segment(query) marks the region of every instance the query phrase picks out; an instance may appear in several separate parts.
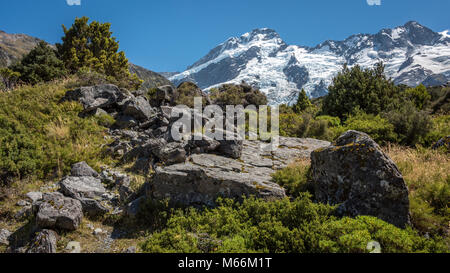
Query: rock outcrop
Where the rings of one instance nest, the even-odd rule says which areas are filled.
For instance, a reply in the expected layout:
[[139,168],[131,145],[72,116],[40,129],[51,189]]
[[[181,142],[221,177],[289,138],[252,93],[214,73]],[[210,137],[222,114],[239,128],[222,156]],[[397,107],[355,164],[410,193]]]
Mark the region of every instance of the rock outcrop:
[[71,231],[76,230],[79,226],[83,216],[82,206],[79,200],[66,197],[57,191],[53,193],[45,193],[41,201],[38,201],[33,205],[33,209],[36,213],[36,224],[39,228],[48,229],[59,229]]
[[374,216],[387,222],[403,228],[410,223],[408,189],[400,172],[395,164],[367,134],[354,131],[348,131],[336,140],[334,144],[326,148],[319,149],[311,154],[312,172],[312,177],[314,181],[315,195],[317,201],[334,205],[340,204],[337,212],[343,216],[352,216],[365,215]]
[[284,189],[272,182],[271,176],[274,172],[287,166],[300,158],[307,158],[313,150],[328,146],[330,142],[308,139],[280,138],[280,147],[274,151],[264,151],[265,143],[254,141],[244,141],[242,155],[239,160],[213,154],[192,154],[185,163],[156,168],[154,176],[152,180],[150,194],[152,198],[159,199],[169,198],[172,202],[184,205],[195,206],[215,206],[215,202],[218,197],[222,197],[240,199],[244,196],[253,196],[269,200],[286,197]]
[[90,216],[95,217],[107,213],[109,210],[100,202],[108,199],[105,188],[101,182],[101,180],[94,177],[82,176],[84,177],[76,177],[70,176],[64,178],[60,183],[60,190],[64,195],[78,200],[81,202],[84,212]]

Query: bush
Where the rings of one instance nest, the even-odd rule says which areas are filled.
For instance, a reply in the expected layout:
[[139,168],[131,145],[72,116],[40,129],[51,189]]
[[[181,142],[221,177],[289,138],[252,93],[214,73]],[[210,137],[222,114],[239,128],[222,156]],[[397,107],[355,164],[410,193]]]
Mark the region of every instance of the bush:
[[394,130],[397,135],[397,142],[404,145],[415,146],[413,145],[424,143],[424,139],[431,130],[433,125],[432,121],[429,115],[425,112],[421,112],[417,111],[415,105],[411,102],[405,102],[400,109],[391,111],[382,115],[390,123],[394,126]]
[[185,105],[191,108],[194,108],[194,98],[197,97],[201,97],[202,99],[202,105],[204,106],[208,104],[208,101],[206,96],[203,92],[198,86],[193,83],[189,82],[182,82],[177,88],[178,94],[178,98],[174,101],[178,105]]
[[397,137],[394,131],[394,126],[384,119],[378,115],[376,116],[370,114],[366,114],[360,111],[358,114],[350,116],[345,123],[345,131],[350,130],[354,130],[366,133],[371,136],[372,139],[379,143],[396,142]]
[[432,128],[429,133],[425,136],[423,140],[420,144],[421,144],[427,147],[430,147],[438,141],[443,138],[447,136],[450,136],[450,115],[440,115],[442,116],[437,116],[432,118]]
[[309,162],[300,161],[282,170],[278,171],[272,175],[273,181],[283,187],[286,191],[287,195],[294,198],[300,196],[302,193],[307,192],[313,193],[313,189],[310,176],[310,166]]
[[405,94],[407,98],[414,102],[415,105],[417,109],[421,110],[425,109],[424,108],[431,99],[431,95],[427,92],[427,88],[422,84],[414,88],[410,88],[405,91]]
[[12,69],[4,68],[0,68],[0,90],[8,90],[13,89],[16,85],[21,75],[20,74],[20,73],[10,70]]
[[40,82],[47,82],[55,79],[64,77],[67,73],[65,69],[64,64],[61,60],[57,58],[55,51],[46,44],[46,43],[42,41],[32,50],[18,63],[12,66],[11,69],[16,72],[20,73],[19,80],[27,84],[36,84]]
[[213,103],[224,107],[228,105],[242,105],[245,107],[249,105],[253,105],[258,106],[263,105],[267,105],[268,101],[264,93],[258,90],[254,89],[250,86],[244,83],[239,85],[231,84],[225,84],[217,89],[214,88],[210,90],[210,97]]
[[95,117],[83,119],[77,115],[82,111],[82,106],[73,102],[58,103],[64,95],[66,90],[62,83],[53,83],[51,84],[39,84],[33,87],[25,86],[8,93],[0,94],[0,144],[0,176],[21,178],[30,175],[40,178],[59,176],[68,172],[72,164],[81,161],[86,161],[94,167],[98,166],[103,157],[101,155],[101,146],[105,141],[103,137],[106,129],[98,124]]
[[[367,253],[367,243],[374,240],[380,243],[383,252],[448,252],[448,248],[439,238],[429,239],[420,236],[410,228],[403,230],[372,217],[359,217],[355,219],[346,218],[338,219],[333,216],[334,207],[313,203],[308,194],[300,194],[298,198],[291,201],[287,199],[269,202],[260,199],[248,198],[241,203],[226,199],[219,199],[217,208],[200,210],[196,209],[178,210],[169,219],[166,227],[159,232],[154,233],[140,246],[144,252],[233,252],[300,253],[327,253],[336,252]],[[205,248],[205,244],[211,246]]]

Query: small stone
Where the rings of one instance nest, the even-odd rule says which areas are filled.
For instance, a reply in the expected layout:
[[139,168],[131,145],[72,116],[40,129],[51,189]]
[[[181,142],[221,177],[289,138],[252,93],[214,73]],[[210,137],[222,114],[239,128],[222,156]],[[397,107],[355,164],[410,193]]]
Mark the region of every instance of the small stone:
[[42,200],[43,196],[44,195],[40,192],[30,192],[25,195],[32,201],[32,203],[38,202],[36,201]]
[[0,229],[0,245],[4,245],[8,246],[9,244],[9,238],[12,234],[9,230],[5,229]]
[[132,246],[128,248],[127,248],[124,253],[131,253],[129,254],[133,253],[136,253],[137,251],[136,246]]
[[97,236],[103,234],[103,230],[99,228],[96,228],[93,233],[96,237]]
[[20,200],[15,204],[20,207],[24,207],[31,206],[31,203],[27,201],[23,200]]
[[69,253],[81,253],[81,245],[80,243],[75,241],[72,241],[68,243],[65,249],[67,251],[69,251]]

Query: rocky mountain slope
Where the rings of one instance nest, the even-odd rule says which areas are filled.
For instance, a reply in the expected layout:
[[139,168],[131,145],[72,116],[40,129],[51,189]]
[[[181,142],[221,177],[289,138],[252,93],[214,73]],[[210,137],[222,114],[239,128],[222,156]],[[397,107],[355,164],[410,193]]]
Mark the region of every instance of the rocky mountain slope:
[[134,74],[135,72],[140,79],[144,80],[144,83],[143,83],[141,88],[153,88],[166,85],[173,85],[170,81],[160,74],[144,68],[140,66],[133,64],[130,63],[129,68],[130,72]]
[[[23,34],[9,34],[0,30],[0,67],[8,66],[18,61],[26,54],[34,48],[41,40],[37,38]],[[171,82],[161,75],[157,73],[134,64],[130,63],[129,69],[131,73],[136,73],[144,82],[142,86],[144,88],[152,88],[165,85],[171,85]]]
[[276,31],[269,29],[257,29],[238,37],[232,37],[212,50],[205,56],[182,72],[169,78],[176,85],[184,81],[192,81],[198,84],[200,88],[209,89],[225,83],[238,83],[245,81],[261,89],[268,97],[271,104],[289,103],[296,99],[299,90],[304,88],[311,97],[319,97],[325,95],[333,77],[342,69],[343,64],[347,63],[351,66],[359,64],[363,67],[370,67],[381,60],[386,64],[386,73],[398,84],[403,84],[414,86],[423,83],[429,85],[437,85],[445,83],[450,79],[450,36],[447,31],[438,33],[415,22],[409,22],[402,26],[391,29],[384,29],[376,34],[360,34],[354,35],[342,41],[326,41],[314,47],[309,47],[286,44]]
[[4,32],[0,30],[0,67],[4,66],[8,66],[18,61],[21,57],[27,53],[32,49],[41,41],[40,39],[23,34],[9,34]]

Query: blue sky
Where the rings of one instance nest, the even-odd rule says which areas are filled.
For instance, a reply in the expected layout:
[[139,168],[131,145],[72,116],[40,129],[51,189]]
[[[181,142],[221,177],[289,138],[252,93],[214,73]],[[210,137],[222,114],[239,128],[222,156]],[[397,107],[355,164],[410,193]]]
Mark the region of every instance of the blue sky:
[[231,36],[237,36],[256,28],[266,27],[275,29],[288,44],[313,46],[328,39],[341,40],[355,33],[374,33],[384,28],[402,25],[410,20],[414,20],[436,31],[450,30],[450,0],[382,0],[380,5],[370,5],[366,2],[379,0],[205,0],[18,0],[0,0],[2,10],[0,14],[0,29],[9,33],[24,33],[41,38],[51,43],[59,42],[62,35],[62,23],[70,27],[75,17],[87,16],[93,20],[112,23],[112,29],[130,61],[155,71],[181,71],[207,53],[211,49]]

